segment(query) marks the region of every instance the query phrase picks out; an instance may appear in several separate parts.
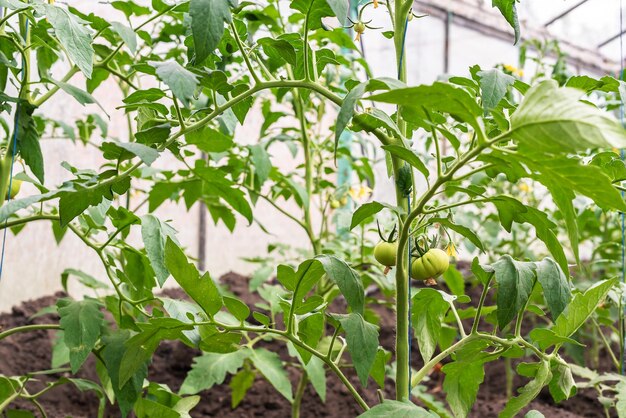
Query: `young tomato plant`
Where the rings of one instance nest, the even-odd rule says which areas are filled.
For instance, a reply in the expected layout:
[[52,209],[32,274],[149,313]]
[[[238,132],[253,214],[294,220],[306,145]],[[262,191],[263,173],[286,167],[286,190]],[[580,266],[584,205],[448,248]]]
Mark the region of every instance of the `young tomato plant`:
[[[411,59],[404,51],[406,26],[414,23],[411,0],[365,2],[358,10],[357,35],[373,28],[360,20],[366,8],[389,15],[387,34],[396,54],[397,78],[357,78],[370,69],[344,28],[328,30],[327,21],[348,22],[349,2],[333,0],[268,1],[256,3],[227,0],[152,1],[149,7],[130,1],[112,1],[110,7],[125,23],[41,0],[0,0],[0,70],[2,125],[5,133],[0,173],[0,222],[18,234],[31,222],[49,220],[58,242],[70,231],[103,263],[105,278],[69,268],[61,277],[65,289],[71,277],[94,291],[93,297],[60,299],[52,309],[60,321],[0,331],[0,341],[17,333],[43,329],[57,330],[51,375],[41,391],[33,392],[33,370],[22,376],[0,376],[0,413],[23,401],[45,415],[40,395],[66,383],[97,393],[101,417],[108,402],[116,405],[122,416],[191,416],[200,392],[230,379],[233,409],[241,402],[257,377],[265,378],[292,406],[291,415],[298,418],[309,382],[323,402],[326,396],[326,374],[333,374],[344,385],[364,417],[399,416],[468,416],[489,362],[532,358],[516,370],[530,381],[502,409],[501,417],[514,417],[547,385],[556,403],[577,392],[571,367],[561,352],[609,293],[606,304],[621,306],[614,278],[601,278],[583,290],[572,287],[568,266],[581,263],[578,249],[581,231],[573,200],[580,194],[605,214],[626,210],[620,191],[624,164],[610,149],[626,147],[626,132],[609,112],[590,103],[595,90],[617,97],[621,82],[608,76],[600,79],[560,76],[559,82],[539,76],[529,85],[511,75],[511,70],[470,68],[470,75],[413,87],[405,85]],[[258,216],[262,201],[307,235],[307,247],[299,251],[276,245],[283,263],[274,268],[275,254],[253,260],[262,264],[250,285],[262,301],[250,307],[190,262],[172,224],[158,217],[156,210],[167,201],[204,205],[214,222],[233,230],[241,219],[265,227]],[[106,108],[70,123],[47,117],[44,106],[64,92],[83,105],[100,105],[94,96],[116,83],[124,98],[116,107],[127,118],[127,141],[109,137]],[[60,136],[96,150],[104,163],[97,169],[62,164],[69,176],[58,188],[46,183],[42,139]],[[146,379],[152,357],[163,340],[176,340],[201,351],[178,392]],[[531,251],[510,255],[485,245],[464,214],[472,207],[499,223],[496,239],[522,227],[551,257],[535,257]],[[460,245],[477,250],[471,269],[483,291],[470,309],[461,275],[450,267],[449,257]],[[366,288],[379,289],[396,314],[394,356],[379,344],[379,328],[371,308],[379,303]],[[442,363],[447,406],[424,409],[410,400],[426,377]],[[383,155],[393,182],[395,202],[367,202],[351,210],[376,182],[374,166]],[[558,223],[530,198],[519,199],[506,193],[521,179],[544,185],[559,215]],[[384,389],[387,370],[393,370],[395,397],[371,404],[363,392],[370,378]],[[368,223],[387,212],[394,220],[383,241],[368,251]],[[255,113],[263,117],[258,137],[244,143],[235,131]],[[519,37],[515,1],[493,0]],[[189,300],[174,300],[158,293],[167,280],[176,281]],[[89,356],[96,360],[97,382],[75,377]],[[415,338],[424,364],[417,372],[410,368],[410,345]],[[299,163],[288,168],[273,154],[284,146]],[[288,354],[267,350],[267,341],[284,343]],[[432,287],[442,275],[453,295]],[[163,153],[175,157],[175,164],[159,164]],[[14,157],[26,167],[19,174],[12,171]],[[294,389],[288,371],[295,370],[299,379]],[[17,198],[20,182],[31,183]],[[349,131],[360,139],[351,143]],[[371,256],[382,266],[372,267]]]

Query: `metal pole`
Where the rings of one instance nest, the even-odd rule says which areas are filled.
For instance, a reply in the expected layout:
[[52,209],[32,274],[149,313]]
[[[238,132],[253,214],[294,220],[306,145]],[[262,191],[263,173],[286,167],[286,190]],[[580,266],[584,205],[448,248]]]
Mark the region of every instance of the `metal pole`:
[[545,28],[546,27],[554,23],[558,20],[562,18],[576,9],[580,6],[587,2],[589,0],[583,0],[568,9],[567,9],[544,24]]

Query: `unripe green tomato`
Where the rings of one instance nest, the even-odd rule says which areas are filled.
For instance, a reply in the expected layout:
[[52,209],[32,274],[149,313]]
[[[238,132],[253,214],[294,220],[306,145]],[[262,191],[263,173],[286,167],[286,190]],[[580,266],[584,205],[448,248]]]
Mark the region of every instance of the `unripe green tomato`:
[[360,34],[364,33],[366,29],[366,27],[365,23],[359,21],[354,24],[354,29],[355,33]]
[[335,199],[331,199],[330,204],[331,208],[336,209],[342,206],[339,200]]
[[385,266],[390,267],[395,266],[397,261],[397,250],[398,246],[397,242],[390,243],[389,242],[382,241],[376,245],[374,249],[374,256],[377,261],[381,264]]
[[411,268],[411,277],[415,280],[425,280],[431,278],[436,278],[443,274],[449,268],[449,257],[443,250],[434,248],[428,251],[421,257],[413,261]]
[[7,191],[6,199],[14,199],[15,197],[19,192],[21,188],[22,181],[17,179],[13,178],[11,182],[11,185],[10,190]]

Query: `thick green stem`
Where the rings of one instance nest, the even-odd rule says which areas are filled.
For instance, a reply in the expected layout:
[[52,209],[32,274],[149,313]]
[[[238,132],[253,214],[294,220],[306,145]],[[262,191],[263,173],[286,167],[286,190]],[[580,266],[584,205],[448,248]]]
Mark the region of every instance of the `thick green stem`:
[[513,376],[514,378],[513,372],[511,358],[507,357],[505,360],[505,393],[508,400],[513,396]]
[[[410,327],[409,318],[410,302],[409,298],[410,284],[409,273],[410,267],[405,266],[404,257],[406,251],[403,249],[397,260],[395,279],[396,285],[396,393],[396,400],[405,401],[410,398]],[[395,4],[394,21],[394,42],[398,72],[398,77],[400,81],[406,82],[406,62],[404,58],[404,41],[405,27],[407,23],[408,9],[406,5],[411,1],[403,1],[397,0]],[[396,182],[396,197],[397,205],[403,209],[406,214],[409,210],[407,197]],[[405,163],[392,156],[392,162],[394,173],[394,178],[398,181],[401,169]],[[407,124],[398,116],[398,126],[404,137],[408,136]],[[400,220],[406,223],[406,215],[402,215]],[[400,237],[406,242],[408,237]]]
[[[30,80],[30,73],[31,53],[30,49],[31,43],[31,32],[27,24],[24,15],[19,15],[21,30],[25,45],[22,50],[22,60],[23,58],[19,93],[18,98],[29,102],[30,98],[29,84]],[[10,184],[11,172],[13,164],[14,145],[14,136],[18,131],[18,117],[14,117],[15,123],[13,128],[14,132],[12,136],[7,139],[7,145],[6,152],[0,162],[0,207],[4,204]],[[16,112],[19,111],[20,105],[16,106]]]
[[311,203],[310,198],[313,194],[313,176],[314,170],[311,149],[311,142],[308,133],[308,128],[306,120],[304,103],[301,96],[298,91],[294,91],[294,107],[299,120],[300,126],[305,164],[305,189],[309,198],[309,203],[304,205],[304,223],[307,234],[311,243],[314,254],[316,255],[320,252],[319,241],[314,233],[311,218]]
[[301,404],[308,382],[308,377],[306,371],[303,370],[297,387],[292,405],[292,418],[300,418],[300,410]]

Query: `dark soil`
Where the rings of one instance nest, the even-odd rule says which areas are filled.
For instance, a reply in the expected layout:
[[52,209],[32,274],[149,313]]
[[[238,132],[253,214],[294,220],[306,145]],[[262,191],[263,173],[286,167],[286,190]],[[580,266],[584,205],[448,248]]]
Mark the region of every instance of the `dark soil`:
[[[231,410],[231,391],[227,382],[201,393],[202,400],[190,414],[194,417],[209,417],[232,418],[256,417],[279,418],[290,417],[290,404],[265,380],[258,378],[238,408]],[[37,331],[12,335],[0,342],[0,373],[9,376],[50,369],[52,344],[55,336],[54,331]],[[156,352],[151,365],[149,379],[167,385],[175,392],[179,389],[191,365],[193,358],[201,353],[177,342],[163,342]],[[99,399],[91,392],[81,392],[72,385],[60,385],[42,396],[40,400],[50,418],[79,417],[97,417]],[[358,416],[360,411],[350,394],[334,375],[328,374],[327,402],[323,404],[310,385],[304,397],[301,416],[306,418],[321,417],[335,417],[346,418]],[[582,391],[574,398],[555,406],[546,389],[525,411],[536,408],[549,418],[604,417],[603,409],[592,392]],[[485,381],[481,386],[478,397],[471,416],[478,418],[495,418],[506,402],[504,363],[499,361],[487,365]],[[27,302],[0,316],[0,331],[23,325],[57,322],[59,318],[52,315],[46,315],[31,319],[31,316],[43,308],[54,304],[63,294],[58,294]],[[376,311],[380,318],[380,344],[390,351],[394,345],[394,313],[385,308],[377,306]],[[247,278],[231,273],[221,277],[221,282],[236,295],[251,305],[258,301],[258,296],[249,294]],[[362,389],[355,374],[347,371],[348,378],[359,389],[367,403],[371,405],[378,403],[377,386],[372,380],[366,389]],[[435,372],[427,383],[428,391],[441,401],[445,397],[440,387],[444,376]],[[89,358],[78,376],[97,381],[93,358]],[[280,342],[269,342],[265,347],[286,357],[286,348]],[[393,398],[394,384],[389,378],[385,384],[384,393],[386,398]],[[20,402],[11,407],[34,410],[31,404]],[[183,297],[182,292],[169,290],[165,293],[170,297]],[[298,377],[298,370],[292,369],[290,373],[295,388]],[[31,394],[42,388],[42,383],[32,382]],[[118,413],[112,407],[106,412],[106,417],[118,417]],[[57,379],[63,374],[55,374],[51,376],[37,376],[38,379]],[[473,300],[478,300],[478,289],[471,289],[470,294]],[[421,366],[417,354],[413,358],[415,368]],[[515,381],[516,388],[526,383],[518,377]],[[336,307],[343,310],[340,300]],[[417,346],[412,351],[417,353]]]

